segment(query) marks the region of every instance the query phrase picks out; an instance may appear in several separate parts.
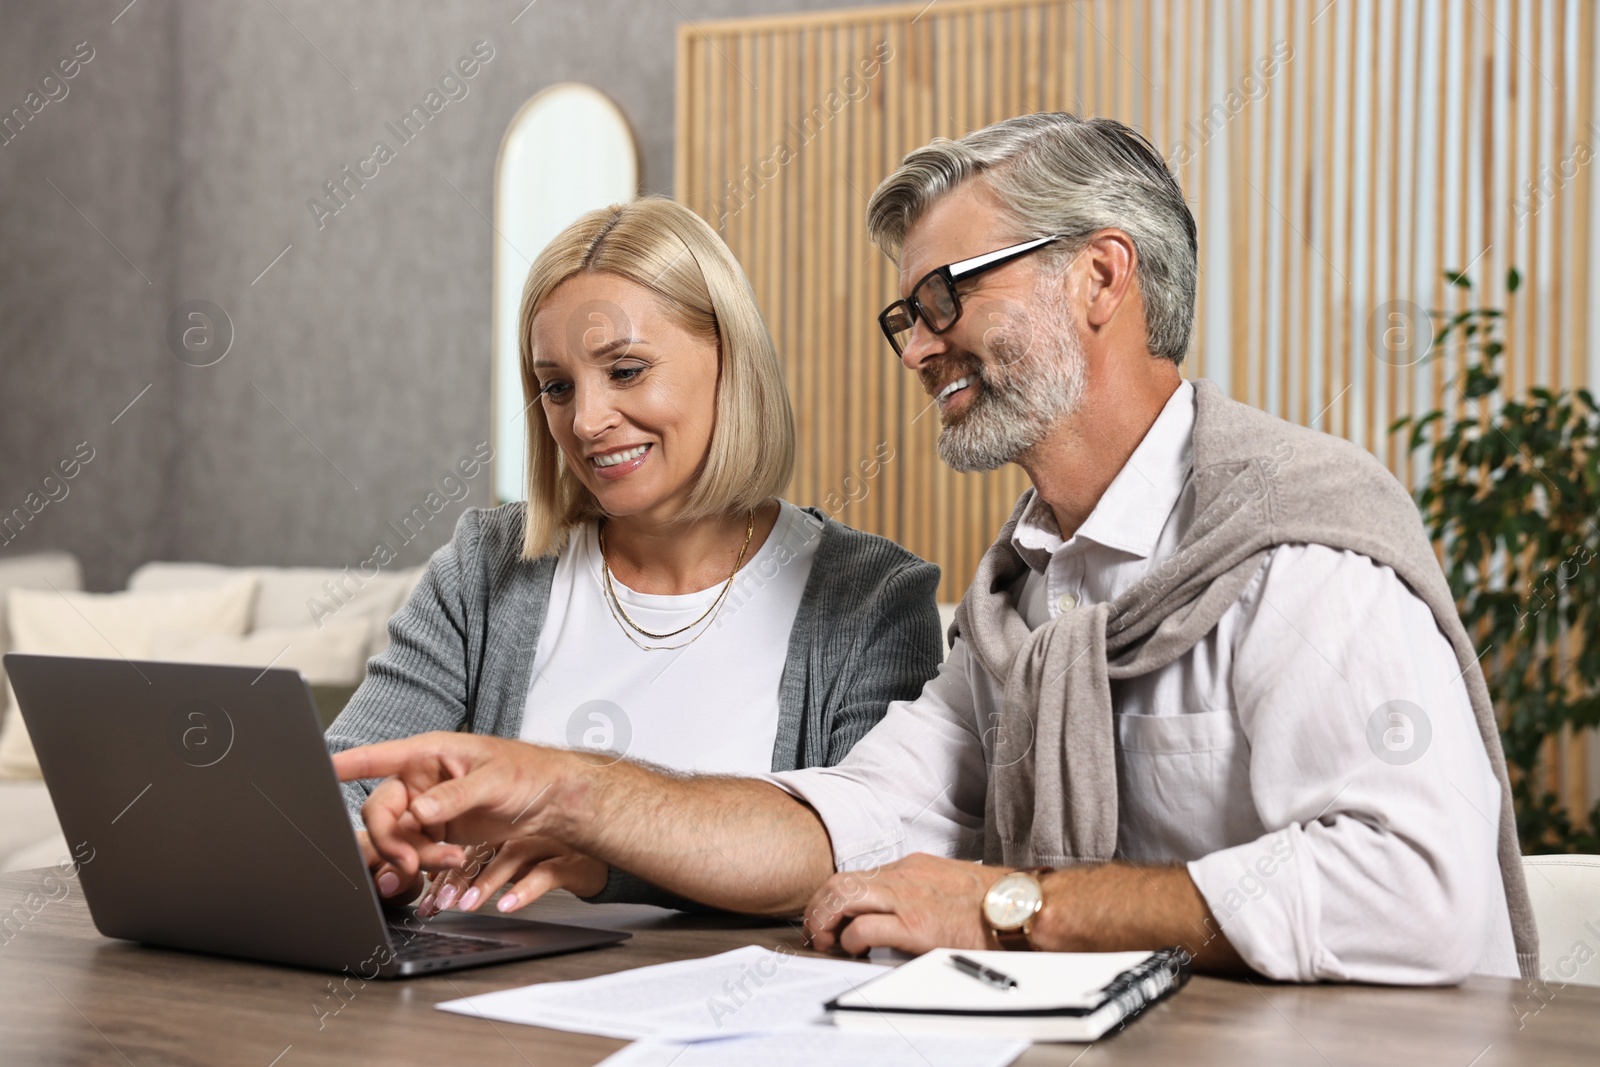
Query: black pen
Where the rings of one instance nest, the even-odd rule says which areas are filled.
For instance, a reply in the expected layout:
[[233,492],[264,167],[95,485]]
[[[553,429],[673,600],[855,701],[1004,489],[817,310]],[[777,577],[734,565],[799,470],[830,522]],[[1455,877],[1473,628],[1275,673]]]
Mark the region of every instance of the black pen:
[[1004,973],[989,967],[963,955],[953,954],[949,959],[960,971],[985,983],[1002,990],[1009,990],[1018,986],[1016,979]]

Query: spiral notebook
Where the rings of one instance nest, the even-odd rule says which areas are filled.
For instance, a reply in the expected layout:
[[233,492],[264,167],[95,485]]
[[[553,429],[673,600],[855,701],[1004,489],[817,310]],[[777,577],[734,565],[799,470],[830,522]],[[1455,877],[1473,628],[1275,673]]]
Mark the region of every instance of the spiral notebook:
[[[893,1029],[1030,1038],[1037,1041],[1092,1042],[1184,985],[1189,977],[1189,956],[1176,948],[1157,952],[1069,953],[981,951],[958,952],[938,948],[861,985],[826,1004],[835,1026],[857,1029]],[[958,969],[950,959],[961,955],[1015,978],[1016,988],[999,989]]]

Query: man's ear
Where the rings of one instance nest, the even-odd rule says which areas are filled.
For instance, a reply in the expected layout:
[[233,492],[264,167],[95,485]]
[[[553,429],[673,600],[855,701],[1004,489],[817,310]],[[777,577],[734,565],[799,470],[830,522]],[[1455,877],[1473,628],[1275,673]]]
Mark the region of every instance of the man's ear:
[[1085,316],[1089,327],[1102,327],[1109,324],[1127,297],[1134,281],[1137,262],[1137,252],[1131,237],[1121,230],[1107,229],[1094,234],[1080,254],[1079,264],[1085,301]]

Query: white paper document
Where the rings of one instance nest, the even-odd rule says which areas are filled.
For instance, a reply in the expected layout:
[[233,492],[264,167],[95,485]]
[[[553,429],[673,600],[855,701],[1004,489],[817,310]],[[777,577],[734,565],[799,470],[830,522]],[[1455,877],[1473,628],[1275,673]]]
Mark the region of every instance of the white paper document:
[[825,1018],[823,1004],[890,969],[876,964],[834,959],[821,959],[749,946],[710,957],[656,965],[575,981],[538,984],[440,1003],[437,1008],[473,1017],[618,1038],[688,1042],[802,1027]]
[[864,988],[841,997],[840,1006],[884,1010],[990,1012],[1057,1011],[1066,1008],[1092,1008],[1105,1002],[1104,988],[1119,975],[1151,958],[1150,951],[1083,953],[981,951],[971,950],[960,953],[976,962],[1008,974],[1019,983],[1014,989],[998,989],[974,979],[951,964],[955,949],[935,949]]
[[884,1034],[841,1031],[819,1026],[801,1031],[743,1037],[685,1045],[637,1041],[603,1061],[600,1067],[748,1067],[752,1064],[773,1067],[831,1067],[838,1064],[869,1064],[873,1067],[1006,1067],[1030,1046],[1027,1040],[964,1037],[915,1033]]

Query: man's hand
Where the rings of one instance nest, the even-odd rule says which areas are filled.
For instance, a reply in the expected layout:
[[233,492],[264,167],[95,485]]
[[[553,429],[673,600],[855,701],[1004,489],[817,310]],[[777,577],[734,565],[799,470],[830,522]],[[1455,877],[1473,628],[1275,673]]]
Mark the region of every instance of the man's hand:
[[539,804],[568,771],[573,754],[510,740],[466,733],[438,732],[353,749],[333,755],[334,767],[341,781],[386,777],[364,804],[362,812],[372,846],[392,867],[403,883],[414,878],[420,869],[437,870],[460,867],[471,859],[466,843],[495,845],[514,837],[538,832],[536,818],[545,808]]
[[[1041,878],[1044,906],[1028,934],[1034,948],[1046,951],[1100,951],[1155,950],[1171,946],[1184,948],[1202,971],[1241,974],[1249,969],[1220,929],[1185,867],[1109,863],[1054,871]],[[812,898],[805,915],[806,930],[816,948],[859,955],[878,945],[918,954],[936,947],[975,949],[998,948],[981,910],[989,888],[1013,868],[989,866],[915,854],[879,869],[832,875]]]
[[512,883],[497,905],[499,912],[510,912],[528,906],[552,889],[563,888],[579,896],[593,896],[605,887],[610,867],[547,837],[514,838],[495,849],[485,847],[467,866],[446,872],[436,879],[418,905],[418,914],[426,918],[453,905],[464,911],[476,911],[504,885]]
[[593,885],[601,863],[610,864],[682,897],[730,910],[769,915],[794,915],[834,867],[828,836],[817,813],[774,784],[752,779],[668,774],[624,759],[466,733],[436,732],[344,751],[332,757],[341,781],[383,778],[362,809],[372,846],[404,882],[421,870],[440,871],[468,865],[478,847],[533,837],[555,840],[596,862],[569,861],[560,865],[562,885]]
[[872,947],[888,947],[917,955],[938,947],[981,949],[996,947],[980,908],[990,886],[1012,869],[915,854],[871,871],[839,873],[826,880],[806,908],[805,927],[813,946],[823,951],[841,950],[852,955],[863,955]]

